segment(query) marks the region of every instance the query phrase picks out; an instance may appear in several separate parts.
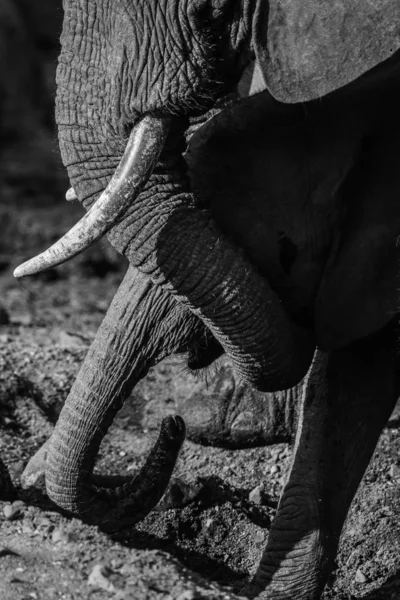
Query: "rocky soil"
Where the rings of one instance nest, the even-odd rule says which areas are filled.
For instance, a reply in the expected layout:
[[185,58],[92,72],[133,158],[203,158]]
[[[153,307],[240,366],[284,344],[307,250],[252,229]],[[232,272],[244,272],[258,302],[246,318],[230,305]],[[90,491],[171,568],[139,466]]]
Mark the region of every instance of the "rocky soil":
[[[185,443],[174,475],[192,485],[178,497],[172,491],[143,522],[131,530],[111,536],[62,514],[41,493],[18,489],[19,501],[0,504],[0,600],[101,600],[160,600],[233,599],[243,582],[255,569],[265,544],[291,457],[291,447],[286,444],[249,450],[231,451]],[[16,485],[27,461],[50,435],[59,410],[126,266],[104,243],[66,265],[30,280],[17,281],[12,278],[12,268],[48,244],[76,220],[81,208],[62,201],[38,203],[19,198],[0,207],[1,236],[0,241],[0,451]],[[391,599],[400,598],[400,457],[399,415],[394,414],[388,427],[383,432],[374,457],[351,510],[342,539],[336,569],[324,593],[324,600]],[[176,404],[196,382],[186,373],[182,359],[173,357],[152,370],[124,405],[102,446],[96,468],[99,473],[116,474],[134,473],[150,449],[163,416],[175,412]]]

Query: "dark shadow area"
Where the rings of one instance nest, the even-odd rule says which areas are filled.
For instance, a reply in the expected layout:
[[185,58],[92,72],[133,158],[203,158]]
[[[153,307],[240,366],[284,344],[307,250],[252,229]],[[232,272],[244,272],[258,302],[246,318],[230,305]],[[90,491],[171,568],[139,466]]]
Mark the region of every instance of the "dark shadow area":
[[0,180],[1,204],[13,206],[17,203],[51,203],[63,196],[67,185],[64,171],[59,156],[54,118],[55,76],[63,13],[61,0],[43,0],[33,3],[26,0],[1,0],[0,45]]
[[363,597],[363,600],[395,600],[399,597],[400,581],[400,569],[396,574],[391,577],[378,589]]
[[[184,547],[174,540],[171,534],[168,540],[161,539],[153,533],[136,530],[124,539],[116,536],[112,537],[120,544],[129,548],[139,550],[160,550],[168,553],[173,557],[179,560],[183,565],[211,582],[215,582],[221,585],[238,586],[248,577],[248,573],[233,569],[227,565],[223,558],[219,559],[212,558],[206,554],[194,549]],[[181,533],[193,535],[192,529],[181,526]]]
[[[180,561],[183,565],[207,579],[222,585],[239,586],[248,575],[247,571],[232,568],[223,557],[215,556],[215,549],[202,539],[203,524],[211,522],[206,516],[212,508],[221,520],[226,520],[228,529],[233,514],[240,520],[245,519],[266,529],[270,527],[272,511],[266,504],[256,505],[248,501],[249,490],[235,488],[225,483],[218,477],[213,476],[197,479],[194,483],[189,484],[176,480],[172,482],[160,503],[139,526],[114,533],[109,534],[111,538],[125,547],[142,550],[161,550],[167,552]],[[132,478],[117,476],[113,477],[96,475],[92,478],[98,485],[115,486],[132,480]],[[219,534],[217,525],[213,537],[218,545]],[[204,552],[195,546],[204,547]]]
[[[158,550],[169,553],[173,559],[177,559],[183,565],[211,582],[216,582],[221,585],[240,586],[248,575],[245,571],[231,569],[221,557],[221,561],[181,544],[183,538],[194,540],[199,532],[195,529],[199,526],[201,514],[206,505],[216,505],[224,499],[230,498],[233,503],[238,495],[238,490],[233,489],[229,492],[229,486],[225,486],[224,494],[217,493],[215,498],[203,499],[204,504],[195,500],[184,509],[170,509],[166,511],[154,510],[139,529],[135,527],[110,535],[111,539],[128,548],[139,550]],[[23,501],[26,505],[38,508],[42,511],[49,511],[60,514],[68,519],[72,519],[71,515],[62,510],[50,500],[43,489],[33,488],[26,490],[16,486],[17,498]],[[94,476],[93,480],[96,484],[119,485],[132,479],[121,476]],[[160,532],[159,536],[145,529],[154,518],[159,524]],[[5,546],[3,550],[5,555],[14,553],[13,549]],[[219,478],[210,478],[209,484],[215,489],[216,481],[211,481]],[[264,523],[270,520],[264,516]],[[196,517],[198,521],[196,526]]]
[[167,552],[177,559],[187,568],[202,576],[206,580],[217,583],[221,585],[228,585],[238,589],[245,581],[248,576],[248,573],[232,569],[222,559],[218,560],[212,559],[205,554],[184,548],[173,542],[163,542],[153,534],[137,532],[132,538],[126,541],[117,540],[123,545],[140,550],[148,549],[157,550],[161,550]]

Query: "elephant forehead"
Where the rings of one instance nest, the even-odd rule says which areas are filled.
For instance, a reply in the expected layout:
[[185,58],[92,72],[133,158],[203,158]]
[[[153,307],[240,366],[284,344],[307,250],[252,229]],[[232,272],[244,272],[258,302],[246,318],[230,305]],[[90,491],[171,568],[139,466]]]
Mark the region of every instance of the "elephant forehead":
[[[323,96],[349,83],[388,58],[400,48],[400,4],[397,0],[269,0],[268,27],[256,32],[256,50],[268,88],[278,100],[289,103],[306,101]],[[267,10],[264,3],[260,3],[259,12]]]

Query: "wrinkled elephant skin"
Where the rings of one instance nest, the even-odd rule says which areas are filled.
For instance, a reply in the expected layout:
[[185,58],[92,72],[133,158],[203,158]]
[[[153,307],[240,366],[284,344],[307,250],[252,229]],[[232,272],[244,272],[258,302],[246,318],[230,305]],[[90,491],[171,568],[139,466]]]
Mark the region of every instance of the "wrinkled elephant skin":
[[[215,0],[142,2],[66,0],[56,108],[62,157],[75,193],[88,210],[99,198],[113,203],[122,198],[130,206],[108,233],[112,245],[129,259],[131,267],[108,312],[65,405],[49,447],[46,476],[48,494],[65,509],[88,519],[87,502],[94,503],[96,520],[105,527],[111,501],[116,501],[115,513],[130,523],[142,515],[134,485],[122,491],[96,491],[88,484],[98,446],[121,403],[148,368],[173,352],[187,351],[191,367],[205,366],[225,351],[240,379],[265,393],[295,388],[309,371],[304,382],[294,460],[259,569],[246,591],[249,597],[310,600],[318,599],[333,563],[344,518],[396,397],[395,383],[396,333],[392,318],[397,312],[397,238],[400,232],[398,156],[400,83],[400,8],[397,2],[362,3],[361,21],[352,3],[279,2]],[[254,57],[272,93],[289,101],[319,99],[305,103],[281,104],[267,91],[229,106],[243,71],[249,68]],[[158,463],[166,464],[169,476],[182,439],[179,420],[161,435],[162,454],[153,451],[147,471],[154,489]],[[170,128],[164,146],[132,162],[124,150],[135,146],[144,123],[151,123],[150,130]],[[153,172],[138,183],[130,198],[126,187],[114,189],[113,173],[123,171],[126,163],[141,166],[157,162]],[[229,415],[229,436],[243,435],[250,406],[235,431]],[[213,117],[201,127],[199,116],[211,108]],[[236,412],[222,403],[216,418]],[[226,395],[239,407],[243,393]],[[353,23],[354,38],[342,24]],[[62,239],[56,248],[68,254]],[[185,138],[191,138],[184,159]],[[127,170],[125,182],[135,175]],[[138,478],[145,482],[146,470]]]
[[394,326],[389,326],[382,333],[329,354],[317,352],[305,383],[301,402],[299,423],[292,466],[278,506],[278,511],[270,531],[267,547],[252,583],[244,592],[252,598],[318,600],[333,566],[342,527],[351,502],[374,450],[379,436],[395,405],[399,389],[395,384],[396,332]]

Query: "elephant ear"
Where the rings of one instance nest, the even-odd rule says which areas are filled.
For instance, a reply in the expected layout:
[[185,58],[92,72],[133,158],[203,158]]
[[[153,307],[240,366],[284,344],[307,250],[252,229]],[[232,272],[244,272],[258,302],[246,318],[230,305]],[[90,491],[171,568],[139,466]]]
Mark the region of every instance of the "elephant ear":
[[258,0],[258,4],[253,35],[256,57],[260,64],[268,89],[277,100],[287,103],[304,102],[323,96],[347,84],[389,57],[400,48],[400,0],[268,0]]

